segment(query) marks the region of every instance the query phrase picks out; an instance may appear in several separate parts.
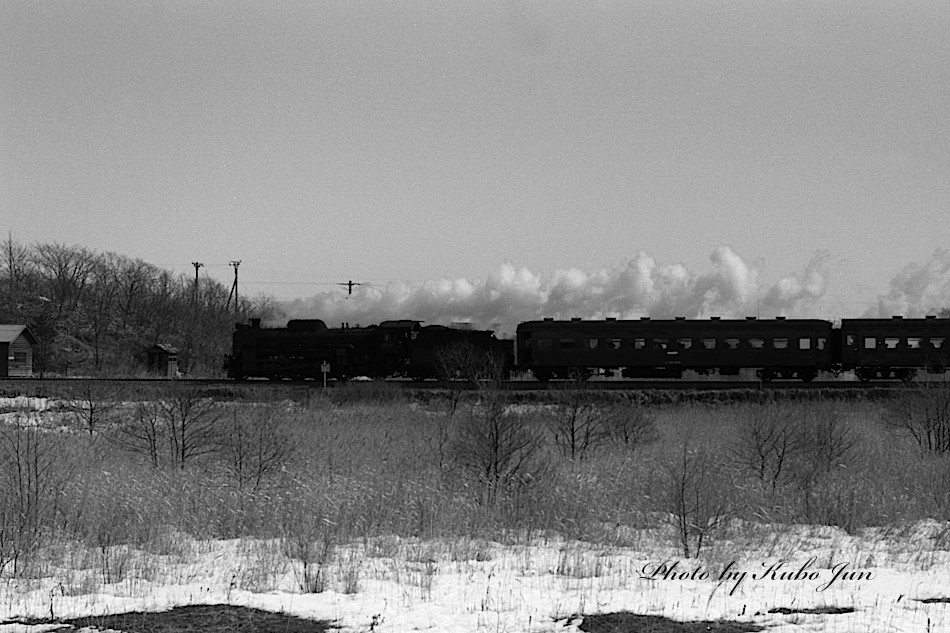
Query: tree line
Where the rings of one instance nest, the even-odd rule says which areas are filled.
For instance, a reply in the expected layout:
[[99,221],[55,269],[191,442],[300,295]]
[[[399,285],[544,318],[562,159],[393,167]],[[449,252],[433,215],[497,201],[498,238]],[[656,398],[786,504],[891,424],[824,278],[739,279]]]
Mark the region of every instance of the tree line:
[[212,278],[200,277],[197,284],[194,277],[170,271],[137,259],[111,252],[99,253],[78,245],[48,244],[21,245],[9,234],[0,252],[0,323],[27,324],[40,341],[34,352],[34,370],[37,374],[134,375],[144,371],[143,351],[157,343],[169,344],[179,349],[179,370],[193,376],[219,376],[230,347],[230,336],[235,322],[246,320],[249,314],[266,318],[275,317],[277,302],[266,295],[229,301],[230,289]]

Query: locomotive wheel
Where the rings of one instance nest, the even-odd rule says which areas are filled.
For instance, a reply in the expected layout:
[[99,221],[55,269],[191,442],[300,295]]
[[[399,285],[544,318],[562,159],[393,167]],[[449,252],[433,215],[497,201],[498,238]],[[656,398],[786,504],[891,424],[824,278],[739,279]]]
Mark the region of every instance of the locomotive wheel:
[[536,380],[540,382],[546,382],[550,381],[553,376],[552,372],[550,370],[538,369],[533,369],[532,372]]
[[905,383],[908,383],[913,381],[916,375],[916,370],[912,368],[905,368],[901,369],[895,370],[895,376]]

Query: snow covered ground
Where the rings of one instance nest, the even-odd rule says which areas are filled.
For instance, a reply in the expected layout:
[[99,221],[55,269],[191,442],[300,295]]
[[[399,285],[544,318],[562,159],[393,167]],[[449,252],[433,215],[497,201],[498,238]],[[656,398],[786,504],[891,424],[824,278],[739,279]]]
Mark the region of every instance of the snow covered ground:
[[[65,619],[196,604],[231,604],[331,621],[344,632],[478,631],[515,632],[578,631],[584,615],[626,611],[687,621],[728,619],[766,628],[777,633],[809,631],[931,633],[950,632],[950,522],[923,521],[898,527],[867,529],[853,536],[833,527],[765,525],[734,521],[723,529],[698,559],[680,559],[668,522],[657,520],[653,529],[618,528],[612,541],[626,546],[570,541],[538,534],[514,536],[506,544],[473,538],[437,541],[382,537],[357,543],[337,543],[327,565],[307,573],[278,540],[197,541],[184,534],[169,534],[145,551],[121,545],[98,549],[58,542],[37,555],[43,562],[29,578],[0,579],[0,626],[0,633],[53,631],[60,625],[10,622],[32,618]],[[52,405],[44,399],[0,402],[9,407],[45,413]],[[854,609],[848,613],[794,613],[829,608]],[[319,594],[301,590],[307,583],[323,585]]]
[[[335,622],[344,631],[515,631],[520,632],[577,631],[581,614],[629,611],[684,620],[733,620],[763,626],[776,633],[810,631],[931,633],[950,630],[950,603],[921,601],[950,597],[950,524],[921,522],[900,530],[870,530],[855,538],[833,528],[802,526],[790,528],[734,525],[728,530],[738,538],[754,537],[760,544],[732,560],[737,542],[721,541],[703,560],[662,559],[673,552],[661,531],[639,535],[645,548],[622,548],[538,538],[506,545],[481,541],[417,541],[392,537],[340,548],[323,572],[327,590],[314,594],[301,592],[302,571],[298,562],[292,564],[275,541],[242,540],[195,542],[180,534],[170,540],[167,554],[120,549],[110,552],[118,581],[104,584],[101,565],[92,565],[91,552],[49,552],[52,563],[45,578],[7,581],[0,588],[1,618],[54,617],[59,619],[140,610],[162,610],[185,604],[222,604],[241,605]],[[769,609],[784,608],[793,610],[826,607],[854,608],[854,612],[841,614],[768,613]],[[1,633],[53,630],[53,625],[4,624]]]

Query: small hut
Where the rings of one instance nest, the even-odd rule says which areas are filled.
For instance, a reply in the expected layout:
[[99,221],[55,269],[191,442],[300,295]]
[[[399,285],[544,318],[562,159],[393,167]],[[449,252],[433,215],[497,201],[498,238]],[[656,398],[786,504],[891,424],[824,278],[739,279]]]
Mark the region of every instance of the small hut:
[[178,377],[178,356],[179,350],[171,345],[159,343],[146,350],[148,372],[162,377],[173,378]]
[[38,345],[38,340],[26,325],[0,325],[0,377],[32,377],[33,367],[34,347]]

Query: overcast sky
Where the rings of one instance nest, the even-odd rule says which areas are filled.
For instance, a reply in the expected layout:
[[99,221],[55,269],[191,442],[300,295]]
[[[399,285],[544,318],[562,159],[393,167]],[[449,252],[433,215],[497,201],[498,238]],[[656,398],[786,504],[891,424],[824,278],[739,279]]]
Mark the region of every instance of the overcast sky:
[[826,253],[828,311],[864,310],[908,263],[947,259],[950,230],[950,2],[813,1],[575,2],[148,1],[0,2],[0,214],[18,242],[63,242],[117,252],[185,272],[196,259],[207,264],[203,272],[229,281],[228,261],[240,258],[242,288],[282,296],[307,296],[349,279],[375,285],[436,279],[484,280],[505,265],[546,278],[572,267],[588,275],[622,268],[645,253],[659,266],[681,266],[699,276],[716,267],[724,252],[754,271],[765,289],[788,274],[802,277],[818,251]]

